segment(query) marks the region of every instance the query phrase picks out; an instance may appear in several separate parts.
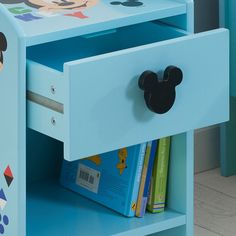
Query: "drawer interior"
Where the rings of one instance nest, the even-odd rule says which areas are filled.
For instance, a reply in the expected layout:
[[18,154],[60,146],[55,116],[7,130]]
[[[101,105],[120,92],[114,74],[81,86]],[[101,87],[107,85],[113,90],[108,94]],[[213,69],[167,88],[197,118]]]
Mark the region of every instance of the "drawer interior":
[[54,69],[62,72],[64,63],[85,58],[130,48],[152,43],[159,42],[166,40],[180,37],[186,35],[186,32],[168,26],[157,22],[148,22],[144,23],[138,24],[130,26],[118,28],[110,31],[106,31],[93,35],[87,35],[58,41],[39,45],[27,48],[27,58],[33,61]]

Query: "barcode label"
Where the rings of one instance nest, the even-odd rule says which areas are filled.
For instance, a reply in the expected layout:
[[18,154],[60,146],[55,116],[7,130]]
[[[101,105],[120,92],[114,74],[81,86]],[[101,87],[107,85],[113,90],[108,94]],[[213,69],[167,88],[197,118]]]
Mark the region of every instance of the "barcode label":
[[89,177],[89,182],[90,184],[94,184],[94,177],[92,176]]
[[76,181],[77,185],[78,185],[86,189],[95,193],[99,192],[98,191],[98,189],[100,178],[100,172],[91,168],[80,163],[78,166],[77,178]]
[[89,173],[86,172],[82,170],[80,170],[79,175],[80,178],[86,181],[90,180],[89,179]]

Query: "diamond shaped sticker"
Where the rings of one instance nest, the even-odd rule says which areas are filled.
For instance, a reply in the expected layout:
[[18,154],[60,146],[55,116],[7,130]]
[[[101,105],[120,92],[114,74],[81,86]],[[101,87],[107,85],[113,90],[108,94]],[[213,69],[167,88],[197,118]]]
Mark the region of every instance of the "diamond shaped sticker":
[[7,183],[8,187],[10,186],[14,178],[12,172],[9,165],[8,167],[7,165],[7,167],[4,172],[5,179]]
[[5,207],[7,202],[7,200],[5,194],[2,188],[0,191],[0,207],[2,211]]

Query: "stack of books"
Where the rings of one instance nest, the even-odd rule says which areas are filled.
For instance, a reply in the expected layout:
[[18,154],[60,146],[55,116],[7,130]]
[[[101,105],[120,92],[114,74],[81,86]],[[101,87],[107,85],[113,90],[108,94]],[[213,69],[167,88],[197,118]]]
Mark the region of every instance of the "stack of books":
[[146,211],[154,213],[163,212],[165,208],[167,184],[168,176],[168,170],[170,151],[170,137],[166,137],[161,139],[113,151],[72,162],[63,161],[60,181],[63,186],[116,211],[128,217],[143,217]]

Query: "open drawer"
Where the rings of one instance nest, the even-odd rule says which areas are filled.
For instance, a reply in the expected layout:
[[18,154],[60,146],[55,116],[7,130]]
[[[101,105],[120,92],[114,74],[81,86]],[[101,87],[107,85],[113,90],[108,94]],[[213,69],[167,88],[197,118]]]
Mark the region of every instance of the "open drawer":
[[[27,68],[27,94],[28,102],[27,111],[28,127],[64,142],[64,157],[68,160],[74,160],[96,154],[140,143],[222,122],[228,120],[229,98],[229,91],[228,72],[229,68],[228,35],[227,30],[223,29],[192,35],[186,35],[183,31],[152,22],[140,24],[121,28],[98,35],[89,35],[85,37],[78,37],[40,45],[29,48],[27,52],[28,61]],[[176,94],[174,103],[170,110],[163,114],[157,114],[150,110],[145,103],[144,93],[138,86],[139,77],[144,71],[149,70],[157,73],[161,79],[164,71],[170,65],[180,68],[183,74],[183,81],[175,88]]]

